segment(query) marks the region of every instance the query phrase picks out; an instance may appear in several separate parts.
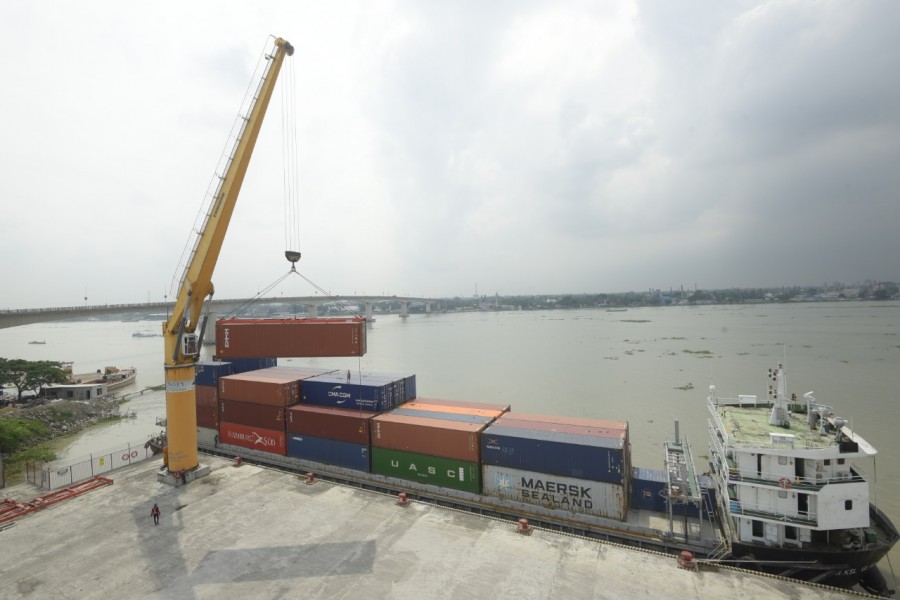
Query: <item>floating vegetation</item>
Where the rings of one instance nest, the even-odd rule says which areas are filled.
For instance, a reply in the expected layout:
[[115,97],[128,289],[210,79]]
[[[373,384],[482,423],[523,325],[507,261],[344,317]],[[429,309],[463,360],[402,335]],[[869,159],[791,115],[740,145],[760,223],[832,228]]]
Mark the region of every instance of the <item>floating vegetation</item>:
[[684,349],[683,352],[685,353],[703,355],[712,355],[712,352],[708,350],[696,350]]
[[620,357],[612,356],[605,356],[607,357],[602,357],[606,360],[618,360],[619,358]]
[[681,336],[678,336],[674,337],[664,337],[660,339],[667,340],[685,340],[688,338]]
[[695,389],[691,382],[683,386],[677,387],[673,388],[675,389],[685,391],[691,390]]
[[849,364],[849,361],[847,360],[840,360],[839,362],[846,364]]
[[645,323],[652,322],[648,319],[623,319],[619,321],[621,322],[636,323]]

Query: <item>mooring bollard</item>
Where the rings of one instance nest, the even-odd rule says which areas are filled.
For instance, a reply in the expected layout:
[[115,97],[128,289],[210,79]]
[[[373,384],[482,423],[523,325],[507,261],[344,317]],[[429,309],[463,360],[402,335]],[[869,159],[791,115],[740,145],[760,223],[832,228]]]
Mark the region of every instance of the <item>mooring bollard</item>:
[[396,504],[401,507],[405,507],[409,505],[410,501],[405,492],[399,492],[398,495]]
[[520,534],[526,535],[530,535],[533,531],[533,527],[529,525],[527,518],[520,518],[517,523],[516,532]]

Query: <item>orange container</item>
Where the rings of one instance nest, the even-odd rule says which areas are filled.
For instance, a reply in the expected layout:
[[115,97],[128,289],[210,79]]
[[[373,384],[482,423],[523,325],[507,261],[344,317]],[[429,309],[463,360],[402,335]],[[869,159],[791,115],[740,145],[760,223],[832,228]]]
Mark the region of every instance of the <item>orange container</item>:
[[373,418],[371,422],[371,442],[373,447],[389,449],[472,462],[480,462],[481,446],[481,432],[488,424],[460,422],[400,415],[383,414]]
[[401,405],[404,408],[425,411],[439,412],[455,414],[473,415],[487,417],[494,419],[498,418],[505,413],[501,410],[495,409],[484,409],[436,404],[424,404],[419,402],[419,398]]
[[505,412],[511,411],[511,406],[507,404],[502,404],[486,403],[466,401],[438,399],[419,397],[413,399],[413,401],[420,404],[428,404],[453,407],[478,409]]

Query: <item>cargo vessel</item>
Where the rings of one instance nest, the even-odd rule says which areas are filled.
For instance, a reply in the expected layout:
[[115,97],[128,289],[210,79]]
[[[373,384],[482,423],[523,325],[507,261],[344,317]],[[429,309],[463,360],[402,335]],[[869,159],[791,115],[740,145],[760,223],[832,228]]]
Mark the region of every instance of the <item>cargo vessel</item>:
[[747,394],[732,399],[720,398],[712,384],[708,397],[711,473],[718,489],[720,520],[730,542],[732,556],[766,572],[842,587],[860,585],[870,592],[882,594],[887,587],[876,565],[898,540],[898,532],[889,518],[869,501],[869,483],[853,461],[875,457],[876,450],[848,426],[848,422],[835,414],[833,407],[818,403],[809,391],[800,402],[795,395],[788,396],[783,365],[770,369],[766,400]]
[[[816,418],[799,419],[796,403],[779,404],[785,397],[782,372],[777,370],[772,401],[758,402],[750,395],[730,401],[709,393],[711,470],[699,475],[687,439],[678,434],[661,445],[662,470],[632,466],[628,422],[522,413],[507,405],[420,397],[414,375],[399,373],[349,373],[345,371],[277,366],[271,357],[241,365],[223,360],[197,364],[198,444],[200,451],[221,454],[369,489],[421,499],[478,513],[522,520],[549,528],[678,555],[687,550],[699,559],[733,563],[789,577],[849,588],[859,584],[878,594],[887,590],[876,564],[898,539],[897,530],[886,516],[868,502],[868,483],[850,464],[851,459],[871,457],[875,451],[822,405],[809,401],[806,412]],[[790,414],[791,424],[751,425],[751,412]]]

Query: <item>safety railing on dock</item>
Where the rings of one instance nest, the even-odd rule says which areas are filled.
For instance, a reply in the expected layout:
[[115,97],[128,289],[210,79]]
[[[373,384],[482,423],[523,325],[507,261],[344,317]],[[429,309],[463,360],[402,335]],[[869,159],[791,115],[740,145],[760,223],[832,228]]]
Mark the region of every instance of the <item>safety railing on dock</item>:
[[98,454],[91,454],[87,456],[70,460],[47,463],[38,463],[30,462],[26,464],[26,477],[28,482],[44,489],[51,490],[59,489],[132,464],[153,458],[157,453],[149,443],[149,437],[140,440],[120,445]]

